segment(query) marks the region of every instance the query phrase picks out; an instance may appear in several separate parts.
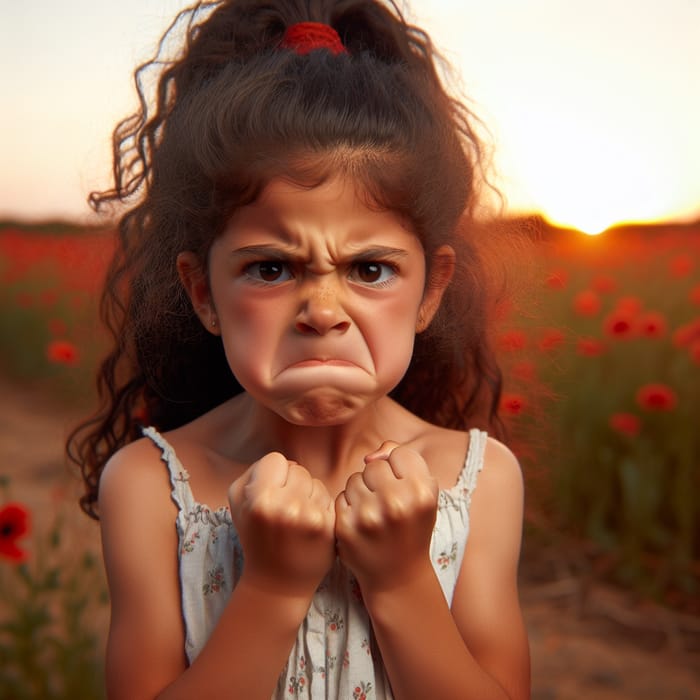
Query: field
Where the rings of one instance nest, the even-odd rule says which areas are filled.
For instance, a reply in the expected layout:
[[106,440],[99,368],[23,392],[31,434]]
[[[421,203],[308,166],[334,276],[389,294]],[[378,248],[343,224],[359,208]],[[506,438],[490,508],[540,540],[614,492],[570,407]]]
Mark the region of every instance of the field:
[[[557,670],[543,661],[550,652],[566,650],[562,628],[536,628],[536,615],[552,609],[584,611],[604,631],[657,652],[675,650],[690,666],[700,651],[700,439],[696,412],[700,406],[700,224],[619,228],[596,238],[550,228],[538,219],[506,223],[498,235],[517,239],[517,246],[499,246],[501,261],[515,281],[510,294],[499,300],[494,340],[506,375],[501,410],[526,477],[526,529],[522,578],[531,606],[535,668],[550,678],[539,686],[542,698],[583,697],[555,682]],[[113,247],[109,231],[77,230],[67,225],[27,226],[0,224],[0,377],[6,411],[2,431],[11,456],[52,449],[51,469],[61,472],[60,439],[69,422],[91,408],[93,370],[105,344],[96,317],[96,296]],[[9,464],[0,470],[0,593],[25,596],[14,607],[27,613],[0,624],[0,668],[17,667],[15,697],[92,697],[85,684],[98,675],[99,660],[94,655],[91,623],[104,618],[104,587],[98,567],[99,549],[91,524],[75,512],[75,483],[55,478],[40,467],[24,472]],[[46,677],[36,694],[21,695],[19,677],[39,679],[38,666],[64,668],[67,657],[84,659],[59,681]],[[38,637],[52,639],[53,656],[38,663],[30,650]],[[35,410],[37,425],[54,426],[50,440],[37,433],[35,446],[26,425]],[[602,679],[598,685],[612,694],[587,690],[585,697],[617,698],[613,681]],[[29,487],[43,479],[51,490],[38,496]],[[656,697],[682,698],[686,695],[658,691]],[[546,688],[554,685],[561,690],[547,695]],[[30,435],[20,447],[17,435]]]

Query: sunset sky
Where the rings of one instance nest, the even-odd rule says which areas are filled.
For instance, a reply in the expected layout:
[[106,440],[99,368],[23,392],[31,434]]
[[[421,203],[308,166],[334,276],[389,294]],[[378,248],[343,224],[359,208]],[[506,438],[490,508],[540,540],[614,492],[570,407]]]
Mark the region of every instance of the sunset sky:
[[[495,151],[494,166],[512,212],[540,211],[552,221],[595,232],[621,221],[700,219],[700,43],[700,0],[414,0],[409,5],[408,18],[426,27],[461,76],[463,89],[492,132]],[[85,201],[88,191],[108,186],[111,129],[136,104],[130,75],[135,65],[151,56],[156,41],[174,13],[188,4],[182,0],[36,0],[30,3],[5,3],[0,33],[3,97],[0,138],[3,166],[0,175],[0,215],[34,219],[58,216],[83,218],[90,213]]]

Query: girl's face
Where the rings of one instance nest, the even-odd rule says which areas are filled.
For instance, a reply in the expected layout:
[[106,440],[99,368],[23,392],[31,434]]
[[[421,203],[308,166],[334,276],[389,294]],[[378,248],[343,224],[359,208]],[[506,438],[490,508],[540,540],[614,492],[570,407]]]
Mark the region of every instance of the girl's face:
[[446,283],[426,285],[426,261],[420,241],[394,213],[369,209],[350,182],[338,178],[308,190],[282,180],[273,180],[254,203],[238,210],[211,248],[209,262],[209,293],[181,255],[180,273],[203,323],[221,334],[228,362],[238,381],[254,399],[295,425],[334,425],[344,423],[396,387],[410,363],[415,333],[425,328],[435,312]]

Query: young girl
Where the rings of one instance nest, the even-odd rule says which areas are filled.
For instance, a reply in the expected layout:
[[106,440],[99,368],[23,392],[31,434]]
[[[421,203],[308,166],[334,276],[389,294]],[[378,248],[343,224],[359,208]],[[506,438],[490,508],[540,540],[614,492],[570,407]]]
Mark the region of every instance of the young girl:
[[468,222],[476,202],[481,156],[470,113],[442,89],[429,37],[405,23],[394,3],[377,0],[230,0],[201,4],[189,11],[183,51],[164,63],[151,107],[141,87],[142,109],[115,130],[115,189],[95,198],[97,205],[121,200],[131,206],[119,222],[119,243],[103,299],[103,313],[116,341],[99,374],[104,406],[70,441],[86,482],[85,511],[101,520],[112,611],[107,658],[107,685],[110,698],[280,698],[521,699],[529,696],[528,648],[516,588],[523,499],[520,468],[510,452],[475,426],[495,426],[500,376],[487,346],[485,284]]

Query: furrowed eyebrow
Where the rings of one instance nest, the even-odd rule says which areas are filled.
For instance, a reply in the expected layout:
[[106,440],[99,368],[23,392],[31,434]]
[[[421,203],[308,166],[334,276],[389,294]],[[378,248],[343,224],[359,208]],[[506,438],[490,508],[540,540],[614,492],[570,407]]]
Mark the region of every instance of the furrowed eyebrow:
[[407,257],[408,254],[406,250],[380,246],[376,246],[357,253],[351,256],[351,259],[356,262],[380,260],[399,260]]
[[299,257],[293,251],[280,248],[276,246],[246,246],[231,251],[230,256],[242,256],[254,258],[259,257],[270,259],[287,260],[291,258],[293,259]]
[[[302,260],[302,256],[298,255],[294,250],[286,249],[276,246],[255,246],[247,246],[233,250],[230,254],[232,256],[243,256],[253,258],[262,257],[267,259],[282,260]],[[406,250],[382,246],[374,246],[369,248],[348,256],[349,259],[354,262],[359,262],[379,260],[400,260],[405,258],[409,255]]]

